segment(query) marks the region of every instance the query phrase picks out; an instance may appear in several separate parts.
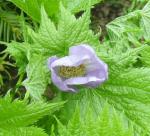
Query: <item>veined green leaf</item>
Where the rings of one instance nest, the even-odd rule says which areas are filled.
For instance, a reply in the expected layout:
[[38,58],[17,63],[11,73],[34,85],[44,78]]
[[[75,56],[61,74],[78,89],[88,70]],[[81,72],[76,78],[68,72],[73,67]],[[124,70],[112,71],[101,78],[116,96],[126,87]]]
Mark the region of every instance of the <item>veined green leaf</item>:
[[25,101],[16,100],[12,102],[11,98],[7,96],[6,98],[0,99],[0,128],[6,129],[10,128],[12,129],[14,128],[25,127],[32,124],[42,117],[46,115],[50,114],[50,112],[54,111],[59,108],[63,105],[63,102],[57,103],[45,103],[41,101],[40,101],[36,103],[31,103],[27,105],[27,102]]
[[9,128],[7,129],[0,129],[0,136],[21,136],[19,135],[24,136],[48,136],[41,128],[31,127],[22,127],[20,128],[14,128],[10,130]]
[[148,131],[150,130],[150,124],[149,126],[150,118],[150,98],[149,100],[150,94],[150,88],[149,81],[150,83],[150,78],[149,74],[150,70],[149,68],[134,68],[126,70],[118,72],[116,69],[116,73],[110,71],[109,79],[107,83],[102,87],[98,89],[98,87],[95,93],[100,96],[101,99],[105,99],[109,104],[114,106],[117,110],[123,113],[127,118],[130,124],[132,124],[137,132]]
[[144,38],[149,41],[150,39],[150,24],[149,26],[150,22],[150,2],[147,3],[147,4],[143,9],[141,13],[141,27],[143,28],[144,32]]
[[29,48],[28,44],[24,43],[20,43],[16,42],[12,41],[14,42],[11,42],[11,44],[7,44],[7,47],[6,52],[7,52],[13,56],[15,58],[16,64],[19,69],[19,74],[24,73],[27,65],[28,63],[27,55],[28,53],[28,48]]
[[27,78],[23,83],[23,84],[26,88],[28,92],[29,91],[31,96],[35,99],[37,100],[42,98],[42,94],[44,94],[44,90],[45,91],[50,79],[50,75],[47,66],[48,68],[47,63],[47,59],[42,57],[41,55],[32,55],[30,59],[29,64],[27,66],[27,70],[26,68],[27,74]]
[[150,28],[149,24],[150,22],[150,12],[149,8],[150,6],[150,2],[148,2],[145,7],[141,10],[137,10],[128,14],[124,16],[119,17],[113,21],[108,24],[107,25],[107,29],[110,39],[116,41],[114,40],[119,40],[123,38],[126,38],[131,42],[136,45],[138,45],[140,44],[140,40],[144,38],[147,42],[148,41],[150,40],[150,36],[149,32]]
[[[80,113],[81,119],[85,117],[87,114],[87,109],[92,112],[92,116],[96,119],[102,111],[102,106],[103,108],[104,103],[108,102],[110,106],[111,112],[114,108],[116,112],[116,113],[121,114],[123,118],[123,122],[121,124],[125,126],[130,125],[128,126],[133,126],[133,129],[134,133],[140,136],[144,136],[144,134],[145,134],[149,135],[150,125],[149,126],[150,118],[150,98],[149,100],[150,94],[150,77],[148,73],[150,72],[150,68],[131,68],[124,70],[125,69],[120,70],[118,66],[112,70],[110,66],[109,71],[109,77],[108,81],[101,86],[95,89],[81,89],[79,93],[75,95],[70,94],[66,94],[62,95],[64,99],[64,100],[68,100],[67,105],[66,103],[63,110],[62,108],[62,119],[65,121],[70,120],[71,116],[74,112],[75,107],[79,104],[79,107],[82,109]],[[94,136],[94,133],[105,133],[111,136],[112,135],[114,131],[110,134],[104,128],[105,132],[91,129],[94,131],[93,134]],[[109,114],[105,119],[111,118],[113,114]],[[70,129],[65,127],[66,130],[62,130],[68,132],[69,130]],[[107,124],[105,125],[111,125],[114,123],[112,122]],[[90,122],[90,119],[88,117],[88,122]],[[103,129],[103,127],[101,128],[100,126],[99,130]],[[82,127],[81,129],[77,132],[81,132]],[[119,126],[115,128],[119,128]],[[101,123],[104,124],[106,123]],[[88,124],[84,125],[85,126]]]
[[30,16],[32,17],[32,19],[38,22],[40,22],[40,11],[41,5],[44,5],[49,16],[52,16],[58,12],[59,4],[59,0],[9,0],[12,2],[18,7],[21,9]]
[[142,11],[138,10],[133,12],[132,12],[127,15],[119,17],[113,21],[108,24],[107,23],[107,28],[108,34],[110,38],[110,40],[114,41],[119,40],[123,39],[121,38],[125,38],[127,39],[135,44],[139,44],[138,39],[139,41],[139,39],[142,35],[142,30],[139,26],[140,22],[140,17],[141,19],[140,12]]
[[59,12],[59,5],[61,1],[67,9],[73,13],[79,12],[83,10],[89,9],[94,5],[100,2],[102,0],[23,0],[25,1],[21,0],[9,0],[12,2],[18,7],[21,9],[35,20],[35,21],[40,22],[40,11],[41,5],[44,5],[46,11],[48,15],[52,18],[55,16],[58,16]]
[[[53,22],[49,19],[43,7],[41,11],[42,17],[42,19],[41,24],[38,33],[35,33],[32,29],[28,29],[29,34],[32,40],[33,40],[33,44],[30,44],[30,47],[28,59],[29,63],[26,70],[27,74],[27,79],[24,83],[25,86],[34,98],[40,98],[41,94],[43,94],[45,89],[49,82],[50,78],[50,76],[47,71],[48,71],[47,62],[48,57],[50,57],[54,55],[62,56],[67,55],[70,46],[71,46],[83,43],[87,43],[93,45],[93,47],[99,45],[99,43],[98,36],[93,34],[93,33],[90,29],[89,31],[90,16],[89,11],[86,11],[83,15],[83,16],[78,19],[68,11],[61,5],[61,13],[59,22],[57,28],[56,27]],[[31,54],[35,54],[36,57],[35,57]]]
[[85,10],[92,7],[94,5],[101,2],[103,0],[62,0],[62,1],[65,6],[66,8],[67,6],[67,10],[68,8],[71,12],[75,13],[80,11]]
[[150,46],[147,45],[146,50],[143,50],[141,53],[141,57],[140,58],[142,61],[144,65],[144,66],[149,67],[150,67]]
[[73,115],[66,126],[60,123],[62,122],[58,121],[58,132],[60,136],[92,136],[90,135],[97,136],[133,136],[134,134],[132,130],[132,127],[130,126],[125,125],[123,121],[123,118],[120,116],[118,114],[115,110],[110,110],[108,105],[105,105],[102,109],[101,111],[96,118],[95,118],[92,113],[95,111],[90,110],[87,105],[89,104],[84,104],[88,107],[86,107],[86,113],[83,117],[81,114],[82,111],[80,110],[83,108],[78,105]]
[[62,6],[61,7],[61,13],[59,21],[57,28],[56,27],[52,21],[47,17],[46,13],[42,7],[42,19],[39,31],[39,33],[36,33],[30,30],[29,33],[34,42],[34,43],[39,44],[39,42],[42,47],[40,48],[44,48],[43,50],[43,52],[45,48],[45,52],[47,50],[44,55],[47,55],[48,53],[49,56],[54,55],[63,55],[67,54],[69,47],[77,44],[86,43],[97,46],[99,43],[98,36],[93,34],[94,33],[90,30],[89,29],[90,19],[90,15],[89,11],[86,11],[83,15],[83,16],[78,19],[76,19],[74,15],[73,15]]

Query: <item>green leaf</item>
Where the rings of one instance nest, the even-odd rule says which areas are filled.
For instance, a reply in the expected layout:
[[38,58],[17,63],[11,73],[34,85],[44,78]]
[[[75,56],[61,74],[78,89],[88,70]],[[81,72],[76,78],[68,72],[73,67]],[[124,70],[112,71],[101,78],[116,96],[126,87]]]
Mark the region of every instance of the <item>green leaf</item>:
[[68,9],[73,13],[79,12],[80,11],[85,10],[92,7],[94,5],[101,2],[103,0],[62,0],[63,3],[67,9]]
[[150,50],[150,46],[147,45],[146,50],[143,50],[141,53],[141,57],[140,58],[142,61],[144,65],[144,66],[149,67],[150,67],[150,52],[149,54]]
[[3,129],[12,128],[10,129],[21,127],[25,127],[32,124],[42,117],[49,114],[53,111],[59,108],[63,105],[63,102],[55,103],[45,103],[40,101],[36,103],[32,103],[27,105],[27,102],[25,101],[16,100],[12,102],[11,98],[7,96],[6,98],[0,99],[0,128],[5,128]]
[[12,2],[18,7],[22,10],[27,14],[32,17],[32,19],[38,22],[40,22],[40,11],[41,5],[44,5],[46,11],[48,15],[49,16],[54,19],[57,17],[55,16],[59,16],[59,5],[60,1],[62,2],[67,9],[73,13],[79,12],[83,10],[85,10],[89,8],[89,9],[94,5],[100,2],[102,0],[24,0],[26,1],[20,0],[9,0]]
[[46,49],[42,51],[48,51],[43,53],[45,55],[51,56],[52,55],[63,55],[67,54],[69,47],[75,45],[83,43],[86,43],[97,46],[99,45],[98,35],[94,35],[92,31],[90,30],[89,29],[90,19],[90,15],[89,11],[87,11],[78,19],[76,19],[74,15],[73,15],[68,11],[61,5],[61,12],[59,22],[57,28],[56,27],[53,22],[49,19],[48,18],[46,13],[42,7],[41,15],[42,13],[42,19],[39,32],[37,33],[33,32],[30,28],[29,30],[29,34],[32,39],[33,39],[34,43],[39,44],[39,42],[42,50],[42,48]]
[[[107,41],[103,42],[102,46],[99,48],[97,48],[97,55],[108,64],[109,67],[111,68],[115,66],[114,70],[117,70],[118,68],[118,71],[124,69],[131,67],[131,68],[136,66],[134,65],[140,64],[140,56],[139,54],[143,53],[141,52],[146,52],[148,47],[147,45],[142,45],[141,43],[141,46],[134,48],[131,47],[131,43],[126,39],[120,39],[119,41],[117,40],[113,42],[111,41]],[[138,66],[139,68],[142,64]],[[115,68],[118,67],[117,69]]]
[[140,15],[141,11],[139,10],[132,12],[127,15],[119,17],[114,20],[105,26],[107,26],[107,29],[110,40],[114,41],[124,39],[126,38],[127,39],[131,42],[137,46],[138,44],[139,46],[139,40],[141,37],[143,32],[141,28],[139,27],[140,25],[140,21],[141,17]]
[[147,4],[143,9],[141,13],[141,27],[143,28],[144,32],[144,38],[149,41],[150,39],[150,24],[149,26],[150,22],[150,2],[147,3]]
[[0,129],[0,136],[21,136],[19,135],[24,136],[48,136],[41,128],[31,127],[22,127],[20,128],[14,128],[10,130],[9,128],[7,129]]
[[24,43],[20,43],[16,42],[12,41],[14,42],[11,42],[11,44],[7,44],[7,47],[6,52],[7,52],[13,56],[15,58],[16,64],[19,69],[19,74],[24,73],[27,65],[28,64],[28,60],[27,57],[28,51],[27,51],[29,47],[28,44]]
[[20,19],[16,12],[12,11],[7,11],[7,9],[3,10],[0,6],[0,40],[3,41],[10,42],[13,38],[13,40],[20,39],[21,39],[21,24]]
[[18,7],[22,10],[27,14],[32,17],[32,19],[38,22],[40,22],[40,9],[42,4],[44,5],[49,16],[51,16],[55,15],[58,11],[59,4],[59,0],[24,0],[26,1],[22,0],[9,0],[12,2]]
[[101,99],[107,100],[109,104],[115,107],[115,109],[123,113],[126,117],[130,124],[134,126],[136,131],[136,132],[140,133],[143,131],[149,131],[150,129],[150,124],[149,126],[150,118],[150,98],[149,100],[150,94],[150,78],[148,74],[146,74],[150,72],[150,68],[135,68],[126,70],[121,71],[117,71],[117,69],[115,73],[113,68],[113,73],[110,69],[110,73],[108,82],[100,88],[97,88],[95,93],[100,96]]
[[[81,89],[79,93],[75,95],[69,94],[64,94],[62,95],[64,100],[68,100],[68,102],[64,107],[62,110],[61,119],[66,122],[66,121],[70,119],[72,117],[70,117],[74,112],[75,105],[79,104],[79,107],[83,110],[81,110],[80,114],[84,121],[84,116],[88,115],[87,114],[87,110],[85,109],[89,109],[92,113],[93,118],[97,118],[98,115],[102,112],[102,108],[104,104],[104,103],[108,102],[112,112],[112,109],[115,109],[115,111],[123,116],[123,121],[122,125],[126,126],[126,122],[129,126],[133,126],[133,130],[135,134],[142,136],[144,134],[150,135],[150,124],[149,126],[150,118],[150,98],[149,100],[150,94],[150,77],[148,73],[150,72],[150,68],[134,68],[120,69],[119,65],[115,66],[116,65],[109,67],[109,76],[108,81],[99,87],[95,89]],[[119,130],[119,124],[118,122],[118,127],[115,128],[116,125],[111,125],[114,123],[112,122],[111,121],[110,125],[114,126],[113,130],[118,128]],[[103,133],[108,133],[106,128],[104,132],[100,129],[102,134]],[[92,133],[98,133],[98,130],[94,130],[96,131]],[[108,117],[105,117],[106,121],[107,121]],[[90,119],[88,117],[88,122],[90,122]],[[119,133],[125,129],[121,129]],[[117,131],[113,131],[110,135],[114,132],[118,132]],[[111,114],[109,114],[109,117],[111,117]],[[67,132],[68,128],[66,128]]]
[[25,82],[23,83],[27,89],[35,99],[40,99],[42,94],[43,94],[48,84],[50,79],[50,75],[48,71],[49,71],[47,65],[47,59],[52,56],[58,55],[59,56],[64,56],[68,54],[69,47],[75,45],[85,43],[97,46],[99,45],[98,35],[94,35],[92,31],[90,30],[89,29],[90,19],[90,15],[89,11],[86,11],[83,15],[83,16],[78,19],[68,11],[61,5],[61,13],[59,22],[57,28],[56,27],[53,22],[49,19],[43,7],[41,11],[42,17],[42,19],[41,24],[38,33],[34,32],[31,28],[28,28],[28,33],[31,38],[33,42],[28,48],[28,50],[26,54],[27,57],[29,62],[26,70],[27,74],[27,78]]
[[66,126],[64,125],[59,121],[58,122],[58,132],[60,136],[83,136],[81,135],[88,136],[92,136],[90,135],[97,136],[133,136],[133,134],[132,127],[130,127],[124,124],[123,119],[115,110],[110,110],[109,106],[107,105],[104,106],[101,111],[96,118],[93,116],[92,112],[95,112],[90,110],[89,110],[87,105],[89,104],[84,104],[87,106],[86,109],[86,113],[83,117],[81,114],[82,110],[81,110],[82,108],[78,106],[75,111],[75,112],[70,120]]
[[107,25],[107,29],[110,39],[116,41],[114,40],[119,40],[123,38],[126,38],[136,46],[140,44],[140,40],[144,38],[145,40],[149,42],[150,38],[149,29],[150,31],[150,25],[149,27],[150,19],[150,9],[149,11],[150,6],[150,2],[148,2],[145,7],[141,10],[137,10],[130,13],[124,16],[119,17],[113,21],[108,24]]
[[47,63],[47,59],[42,57],[41,55],[32,55],[29,61],[29,64],[27,66],[27,70],[26,68],[27,74],[27,78],[23,83],[23,84],[26,88],[28,92],[29,91],[31,96],[35,99],[37,100],[42,98],[42,94],[44,94],[44,90],[45,91],[50,79],[50,75],[47,66],[48,68]]

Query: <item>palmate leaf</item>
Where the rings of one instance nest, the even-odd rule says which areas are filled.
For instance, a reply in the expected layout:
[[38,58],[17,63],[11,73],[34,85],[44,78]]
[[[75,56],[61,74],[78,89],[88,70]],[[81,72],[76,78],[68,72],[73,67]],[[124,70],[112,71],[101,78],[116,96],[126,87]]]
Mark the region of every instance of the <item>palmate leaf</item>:
[[150,67],[150,46],[145,47],[148,49],[142,51],[141,54],[140,60],[141,59],[144,66],[146,67]]
[[36,103],[32,103],[27,105],[27,102],[25,101],[16,100],[12,102],[11,98],[7,96],[8,97],[2,98],[0,100],[0,128],[7,129],[9,128],[10,129],[21,127],[25,127],[32,124],[42,117],[49,114],[53,111],[63,106],[63,102],[57,103],[49,103],[40,102],[40,101]]
[[[8,47],[8,51],[16,60],[16,62],[20,62],[19,65],[20,68],[24,69],[23,65],[25,67],[28,61],[28,63],[26,71],[27,73],[27,78],[24,83],[23,83],[28,91],[29,91],[33,98],[38,99],[40,99],[42,94],[43,94],[48,84],[50,79],[50,75],[48,71],[49,71],[47,65],[47,59],[52,56],[56,55],[61,56],[67,55],[68,53],[69,47],[75,45],[83,43],[87,43],[93,45],[93,47],[99,45],[98,35],[94,35],[92,31],[90,29],[89,31],[90,17],[90,12],[86,11],[80,18],[76,19],[74,15],[73,15],[68,11],[61,5],[61,13],[59,22],[57,28],[54,24],[48,17],[44,9],[45,8],[42,8],[41,13],[42,19],[40,27],[38,33],[34,32],[32,29],[28,28],[28,33],[32,42],[32,44],[28,45],[30,43],[22,43],[22,46],[19,46],[20,44],[12,42]],[[23,62],[24,61],[20,61],[20,58],[27,58],[27,61]],[[23,53],[16,54],[15,52],[21,52],[19,51],[23,51]]]
[[61,115],[62,119],[65,118],[69,119],[73,112],[75,107],[76,103],[84,100],[79,107],[84,111],[86,103],[90,102],[92,104],[89,106],[94,112],[97,116],[102,111],[101,107],[107,100],[111,108],[115,108],[116,112],[121,113],[124,117],[124,124],[127,121],[130,125],[134,127],[134,131],[141,136],[144,130],[149,136],[149,124],[148,124],[150,116],[149,111],[150,108],[149,93],[150,88],[149,87],[150,79],[147,73],[150,72],[149,68],[140,68],[139,65],[137,69],[133,67],[137,60],[141,51],[146,47],[140,47],[132,49],[126,37],[121,39],[127,40],[124,44],[124,41],[120,40],[121,42],[116,45],[108,50],[104,48],[105,54],[101,49],[103,45],[99,46],[99,43],[97,35],[95,36],[89,29],[89,11],[86,11],[83,16],[77,19],[67,10],[61,5],[61,12],[60,19],[56,27],[53,22],[49,20],[43,8],[42,9],[42,19],[40,28],[38,32],[34,32],[32,29],[28,29],[28,32],[33,42],[27,50],[28,54],[26,54],[28,61],[27,72],[26,70],[28,76],[25,83],[25,86],[35,99],[38,99],[42,93],[45,89],[46,83],[47,85],[50,78],[49,74],[46,74],[48,70],[46,67],[47,62],[47,58],[54,55],[61,56],[67,55],[68,50],[70,46],[78,44],[85,43],[91,44],[96,50],[101,58],[105,60],[109,66],[109,77],[108,81],[104,85],[99,87],[95,89],[81,89],[81,92],[77,94],[61,94],[66,96],[65,100],[67,99],[68,101]]
[[59,4],[59,0],[9,0],[13,3],[27,14],[35,21],[40,22],[40,9],[42,4],[44,5],[49,16],[53,16],[57,11],[58,13]]
[[94,46],[95,44],[95,46],[99,45],[98,36],[99,35],[94,35],[92,31],[90,29],[89,31],[90,17],[90,13],[91,12],[87,11],[78,19],[76,19],[74,15],[73,15],[68,11],[61,5],[61,13],[57,29],[53,22],[49,19],[46,13],[42,7],[42,9],[41,13],[42,19],[39,31],[40,32],[36,33],[29,29],[29,34],[30,36],[33,40],[35,44],[41,44],[38,46],[39,45],[35,45],[42,50],[44,56],[49,55],[47,56],[54,55],[64,55],[68,53],[68,51],[69,47],[76,44],[87,43],[88,43]]
[[12,56],[14,57],[16,61],[16,65],[19,69],[19,73],[18,74],[26,73],[25,72],[25,70],[28,63],[27,54],[28,54],[27,50],[29,47],[29,45],[24,43],[14,42],[14,41],[10,43],[12,44],[7,44],[7,47],[6,52],[8,52]]
[[[127,123],[129,126],[133,126],[133,130],[135,134],[139,136],[150,135],[150,124],[149,126],[150,118],[150,99],[149,101],[150,93],[150,79],[149,75],[150,69],[148,68],[131,68],[124,70],[120,70],[118,66],[112,69],[109,69],[109,78],[107,82],[101,86],[95,89],[81,89],[79,93],[75,95],[70,94],[66,94],[63,98],[68,100],[68,103],[67,103],[62,111],[62,119],[65,120],[69,120],[74,111],[75,106],[79,104],[82,111],[80,114],[84,118],[87,114],[86,108],[92,111],[93,113],[92,115],[94,119],[95,118],[102,112],[102,108],[104,104],[104,103],[108,102],[110,106],[110,108],[115,109],[115,111],[123,116],[123,121],[121,124],[126,126]],[[99,131],[93,129],[97,126],[95,124],[92,130],[94,131],[92,135],[94,135],[94,133],[99,133]],[[107,129],[108,125],[103,131],[107,133],[111,136],[111,134],[107,131],[111,129]],[[66,133],[68,133],[68,129],[70,128],[64,128]],[[113,114],[109,114],[107,118],[105,119],[110,118]],[[82,128],[75,133],[82,131],[83,127],[79,127]],[[83,126],[87,126],[92,123],[88,123],[85,125]],[[107,123],[113,125],[113,122],[109,123]],[[99,129],[103,129],[102,125]],[[89,117],[87,121],[90,121]],[[78,123],[77,126],[81,126]],[[62,133],[61,131],[62,129],[61,128],[60,133]]]
[[[149,122],[150,116],[149,111],[150,107],[150,103],[149,99],[150,91],[149,93],[150,88],[149,84],[150,80],[148,74],[150,70],[149,68],[135,69],[131,69],[123,71],[122,72],[118,70],[115,75],[115,69],[119,69],[117,67],[113,69],[112,73],[113,73],[110,77],[108,83],[101,89],[97,89],[102,91],[98,91],[100,98],[104,98],[108,100],[108,102],[115,106],[119,111],[123,111],[128,119],[130,120],[132,124],[136,124],[135,125],[136,132],[140,133],[139,135],[143,135],[139,131],[146,131],[150,136],[150,131],[149,133],[150,127]],[[148,24],[148,16],[145,15],[149,14],[149,12],[148,7],[149,7],[149,3],[148,3],[143,10],[134,12],[126,16],[118,18],[113,22],[109,24],[108,25],[108,30],[109,28],[112,30],[110,34],[110,40],[112,37],[112,40],[124,38],[126,37],[128,39],[135,27],[129,30],[131,30],[132,31],[126,32],[126,28],[133,25],[128,24],[130,23],[133,24],[137,24],[137,29],[142,30],[142,35],[138,38],[142,38],[143,34],[144,34],[145,41],[146,40],[148,40],[148,27],[150,27],[145,24]],[[147,47],[142,51],[139,53],[141,57],[139,57],[142,62],[143,66],[149,67],[149,47],[144,46]],[[137,42],[135,39],[133,42],[135,46]],[[124,26],[127,25],[127,27],[123,28],[122,25]],[[131,36],[134,38],[135,34]],[[138,45],[143,45],[138,43]],[[104,91],[108,93],[105,94]],[[125,36],[128,35],[127,37]]]
[[144,38],[149,41],[150,39],[150,30],[149,32],[150,26],[149,27],[150,19],[150,0],[145,7],[143,9],[141,13],[141,27],[143,28],[144,32]]
[[14,128],[10,130],[11,129],[0,129],[0,136],[21,136],[19,135],[24,136],[48,136],[41,128],[31,127],[23,127],[19,128]]
[[[48,74],[47,73],[47,61],[48,57],[55,55],[62,56],[67,55],[70,46],[83,43],[88,43],[95,46],[99,44],[98,40],[98,36],[95,36],[89,28],[89,22],[90,24],[89,17],[89,11],[85,12],[83,16],[78,19],[77,19],[69,12],[62,6],[61,7],[61,13],[60,20],[57,27],[59,29],[56,29],[55,25],[48,18],[43,8],[42,11],[42,18],[41,25],[39,31],[39,33],[36,33],[29,29],[29,33],[35,45],[30,45],[32,46],[31,50],[35,50],[37,51],[39,50],[41,55],[45,56],[43,60],[40,61],[35,59],[32,64],[34,66],[41,63],[41,68],[37,67],[35,67],[35,69],[33,72],[34,76],[31,76],[27,70],[28,78],[27,80],[30,79],[30,84],[29,82],[25,84],[25,87],[32,93],[30,94],[34,93],[34,95],[32,95],[34,98],[41,95],[44,91],[48,82],[49,81],[45,79],[50,79],[50,75]],[[45,74],[42,77],[41,70],[42,69]],[[39,74],[35,72],[39,70]],[[30,61],[28,67],[29,68],[30,66]],[[31,80],[34,78],[36,80]],[[39,86],[38,88],[35,86]],[[40,92],[39,94],[36,92]],[[39,55],[38,58],[40,58]]]
[[0,98],[0,136],[41,136],[48,136],[44,131],[43,129],[35,127],[35,123],[33,127],[32,124],[38,121],[38,120],[46,115],[50,115],[53,111],[57,110],[63,106],[64,102],[54,103],[45,103],[41,101],[40,101],[36,103],[33,102],[29,104],[27,99],[21,100],[14,100],[13,102],[11,98],[8,93],[4,98]]
[[142,36],[143,31],[142,30],[140,27],[140,21],[141,17],[140,15],[141,11],[139,10],[132,12],[127,15],[116,18],[115,20],[106,25],[107,27],[107,29],[110,40],[114,41],[119,40],[123,39],[121,38],[125,38],[127,39],[131,42],[136,45],[136,44],[138,45],[139,44],[139,40]]
[[41,99],[42,95],[44,92],[45,91],[50,79],[50,75],[48,70],[47,67],[46,58],[42,58],[42,56],[38,55],[33,55],[35,56],[31,56],[33,57],[31,58],[26,70],[27,70],[27,77],[28,77],[23,83],[23,84],[30,93],[30,94],[33,98],[37,100],[40,99]]
[[64,4],[66,8],[67,6],[67,10],[68,9],[73,13],[79,12],[80,11],[85,10],[92,7],[92,5],[94,5],[101,2],[103,0],[62,0],[62,1]]
[[131,48],[131,43],[126,39],[120,39],[122,40],[117,40],[114,42],[108,41],[104,42],[102,46],[99,48],[97,48],[97,52],[98,56],[104,60],[109,66],[110,67],[114,67],[112,66],[118,65],[118,69],[120,69],[120,67],[125,68],[125,69],[129,67],[133,67],[137,62],[138,64],[138,60],[142,58],[139,54],[144,54],[142,53],[147,52],[148,47],[149,46],[140,44],[141,46],[135,48]]
[[85,10],[89,8],[89,10],[92,6],[93,5],[100,2],[102,0],[24,0],[26,1],[20,0],[11,0],[15,5],[21,9],[27,14],[32,17],[35,21],[40,22],[40,9],[42,4],[43,4],[46,10],[47,14],[51,17],[58,16],[59,12],[59,3],[62,2],[66,8],[72,12],[73,13],[79,12],[80,11]]
[[132,12],[127,15],[119,17],[113,21],[108,24],[107,25],[107,29],[109,36],[111,40],[119,40],[123,38],[127,38],[130,41],[135,45],[139,45],[140,39],[144,39],[149,42],[150,38],[149,29],[150,31],[150,25],[149,27],[150,19],[150,2],[148,2],[145,7],[141,10],[137,10]]
[[106,100],[118,110],[124,113],[127,118],[132,125],[135,126],[136,132],[146,131],[150,131],[150,124],[149,126],[150,118],[150,99],[149,101],[150,93],[150,87],[149,82],[150,84],[150,78],[148,74],[150,70],[149,68],[136,68],[127,70],[123,71],[117,72],[110,72],[114,74],[109,76],[109,79],[107,83],[102,87],[98,89],[98,87],[96,93],[102,98]]
[[[116,42],[116,46],[113,42],[113,45],[110,44],[110,48],[107,44],[97,48],[98,54],[109,66],[109,74],[108,81],[99,87],[95,89],[81,89],[79,93],[75,95],[69,94],[62,94],[64,100],[69,100],[62,111],[62,116],[63,120],[69,120],[70,116],[73,114],[76,103],[80,103],[80,107],[83,112],[87,104],[91,104],[87,108],[91,107],[89,108],[94,112],[96,117],[97,117],[102,110],[103,103],[108,102],[111,108],[114,108],[118,113],[123,115],[124,125],[125,125],[127,121],[129,125],[133,126],[135,133],[140,136],[144,135],[146,132],[149,136],[150,124],[149,126],[150,118],[150,103],[149,99],[150,95],[150,79],[149,75],[150,69],[145,67],[134,68],[135,64],[138,63],[139,58],[139,54],[146,52],[148,47],[143,45],[140,47],[135,48],[131,48],[128,44],[128,40],[124,41]],[[86,117],[86,112],[82,115]]]
[[78,105],[75,112],[71,118],[66,126],[64,125],[59,121],[58,122],[58,132],[60,136],[92,136],[90,135],[95,136],[133,136],[134,134],[132,130],[132,127],[124,124],[123,119],[115,110],[110,110],[108,105],[106,105],[102,108],[101,112],[99,112],[97,117],[95,118],[92,114],[93,111],[89,110],[88,106],[85,104],[87,106],[85,112],[86,110],[86,112],[85,116],[82,116],[81,111],[81,110]]

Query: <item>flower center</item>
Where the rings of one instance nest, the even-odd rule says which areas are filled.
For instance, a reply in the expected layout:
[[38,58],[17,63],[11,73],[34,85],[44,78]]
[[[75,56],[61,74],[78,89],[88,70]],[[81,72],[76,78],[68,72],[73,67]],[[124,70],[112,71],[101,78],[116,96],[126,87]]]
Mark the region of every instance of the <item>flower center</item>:
[[84,76],[86,72],[85,66],[82,64],[76,67],[62,66],[60,67],[58,72],[60,76],[66,78],[77,77]]

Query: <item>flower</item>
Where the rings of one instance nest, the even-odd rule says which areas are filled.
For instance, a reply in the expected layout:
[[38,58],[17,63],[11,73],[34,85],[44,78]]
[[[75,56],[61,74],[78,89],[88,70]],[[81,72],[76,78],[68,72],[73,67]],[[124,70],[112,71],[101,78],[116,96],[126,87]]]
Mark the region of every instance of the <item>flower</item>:
[[60,90],[65,91],[70,91],[75,92],[77,91],[76,86],[78,85],[82,85],[90,87],[95,87],[103,83],[108,77],[108,69],[107,64],[106,64],[101,60],[97,57],[95,52],[90,46],[85,44],[83,44],[79,45],[70,47],[69,52],[69,56],[66,56],[62,58],[59,58],[55,56],[49,58],[48,61],[48,66],[51,71],[51,77],[52,81]]

